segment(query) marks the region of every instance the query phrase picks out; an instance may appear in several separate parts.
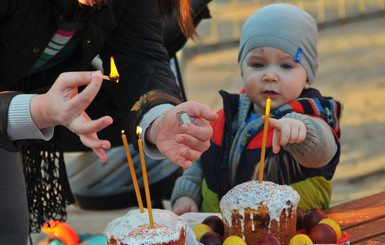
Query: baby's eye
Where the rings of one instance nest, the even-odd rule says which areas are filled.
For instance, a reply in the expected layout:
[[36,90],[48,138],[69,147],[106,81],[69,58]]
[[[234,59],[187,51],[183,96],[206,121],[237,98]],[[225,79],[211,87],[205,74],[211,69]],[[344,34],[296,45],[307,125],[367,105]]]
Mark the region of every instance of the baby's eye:
[[281,68],[285,69],[289,69],[293,68],[290,64],[284,63],[285,64],[281,64]]
[[263,68],[264,66],[264,64],[262,63],[253,63],[252,66],[256,68]]

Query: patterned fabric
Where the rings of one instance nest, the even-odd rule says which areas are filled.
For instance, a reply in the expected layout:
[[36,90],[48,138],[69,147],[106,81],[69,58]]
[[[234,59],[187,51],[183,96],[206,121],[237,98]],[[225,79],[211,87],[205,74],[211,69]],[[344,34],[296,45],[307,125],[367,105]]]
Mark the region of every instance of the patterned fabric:
[[50,141],[38,140],[26,140],[21,149],[24,174],[25,178],[29,212],[30,232],[38,233],[41,229],[42,225],[51,220],[58,220],[65,222],[67,217],[66,206],[74,203],[75,201],[71,191],[65,167],[63,149],[62,151],[59,131],[55,129],[55,136]]
[[59,25],[58,29],[39,58],[29,72],[31,74],[48,69],[53,66],[60,63],[64,60],[69,57],[81,41],[81,32],[77,30],[79,26],[79,22],[71,23],[62,21]]

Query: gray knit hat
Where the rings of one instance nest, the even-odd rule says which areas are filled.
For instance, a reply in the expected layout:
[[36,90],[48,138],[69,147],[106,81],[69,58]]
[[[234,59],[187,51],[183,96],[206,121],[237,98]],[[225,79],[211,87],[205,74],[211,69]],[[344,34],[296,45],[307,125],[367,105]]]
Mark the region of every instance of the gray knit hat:
[[318,68],[317,51],[317,44],[318,34],[316,21],[305,11],[293,5],[284,3],[278,3],[269,5],[258,10],[247,19],[243,27],[240,42],[240,47],[238,55],[238,62],[241,67],[246,54],[252,49],[258,47],[274,47],[283,50],[292,55],[295,61],[301,63],[307,73],[309,84],[313,83]]

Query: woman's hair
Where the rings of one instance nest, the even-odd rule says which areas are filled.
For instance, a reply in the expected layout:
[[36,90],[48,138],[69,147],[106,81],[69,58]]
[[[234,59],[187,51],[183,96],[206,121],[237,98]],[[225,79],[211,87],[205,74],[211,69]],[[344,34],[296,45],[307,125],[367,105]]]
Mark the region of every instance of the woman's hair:
[[190,3],[190,0],[153,0],[154,4],[159,11],[161,17],[163,18],[167,17],[171,18],[174,13],[174,10],[176,10],[178,15],[177,16],[178,23],[182,31],[186,38],[192,38],[198,36],[196,32],[192,17],[192,11]]
[[[170,18],[173,16],[175,9],[177,12],[177,20],[182,32],[186,38],[186,39],[191,38],[198,37],[195,28],[193,21],[192,14],[192,10],[190,4],[190,0],[153,0],[153,3],[158,10],[161,18],[164,19],[166,16]],[[110,4],[112,0],[82,0],[84,1],[88,1],[90,5],[93,5],[93,2],[99,7]],[[138,0],[136,1],[142,1]]]
[[92,6],[95,4],[96,6],[100,8],[100,7],[104,5],[108,5],[110,4],[112,0],[78,0],[80,3]]

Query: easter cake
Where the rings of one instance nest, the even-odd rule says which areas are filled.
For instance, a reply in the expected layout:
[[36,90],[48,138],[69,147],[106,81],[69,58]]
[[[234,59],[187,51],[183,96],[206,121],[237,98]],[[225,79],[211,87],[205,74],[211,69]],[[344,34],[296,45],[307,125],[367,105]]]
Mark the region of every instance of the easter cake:
[[260,239],[267,234],[272,234],[278,238],[283,245],[287,245],[292,237],[296,234],[296,215],[297,208],[300,198],[299,194],[291,187],[286,185],[279,185],[272,182],[264,181],[260,183],[257,181],[249,181],[238,185],[231,189],[227,194],[223,196],[220,202],[220,208],[224,223],[226,236],[236,235],[244,239],[248,245],[252,245],[257,244]]
[[108,245],[118,245],[139,244],[152,245],[156,244],[163,245],[185,245],[186,231],[187,225],[183,218],[167,210],[157,209],[153,209],[154,228],[151,228],[148,213],[147,211],[141,213],[139,209],[131,210],[125,215],[112,220],[105,228],[104,233],[108,241]]

